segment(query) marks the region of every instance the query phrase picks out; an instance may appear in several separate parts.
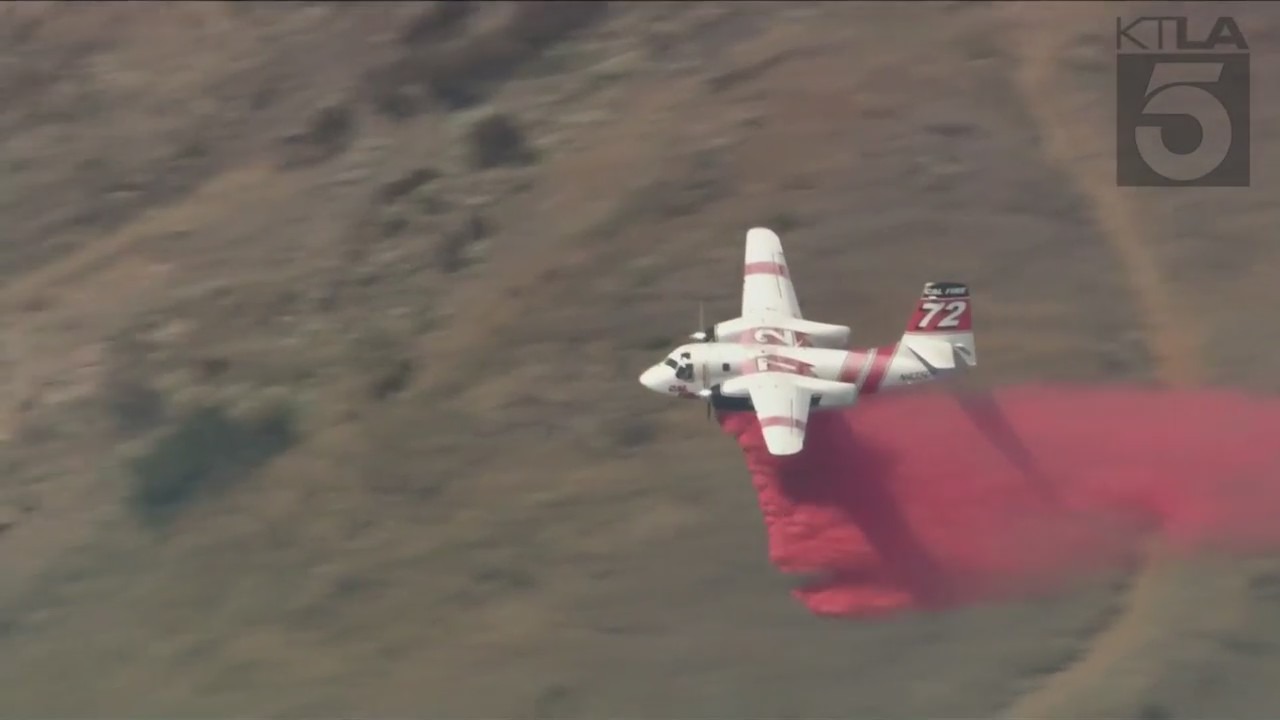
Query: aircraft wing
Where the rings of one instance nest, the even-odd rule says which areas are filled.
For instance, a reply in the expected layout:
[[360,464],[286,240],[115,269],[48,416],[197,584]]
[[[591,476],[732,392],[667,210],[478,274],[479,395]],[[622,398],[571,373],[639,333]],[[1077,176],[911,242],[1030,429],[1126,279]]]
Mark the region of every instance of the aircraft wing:
[[771,454],[781,456],[798,454],[804,447],[808,420],[815,397],[830,400],[832,405],[851,406],[857,401],[860,390],[858,385],[786,372],[767,371],[738,376],[725,381],[721,386],[723,394],[734,396],[749,396],[761,426],[766,446]]
[[767,448],[772,455],[794,455],[803,448],[807,423],[814,391],[801,385],[795,375],[778,372],[763,372],[735,378],[724,384],[724,391],[734,393],[744,392],[749,395],[758,417]]
[[780,316],[794,318],[802,317],[794,286],[789,274],[780,239],[776,233],[766,228],[757,227],[749,229],[746,238],[743,291],[741,315],[745,318]]

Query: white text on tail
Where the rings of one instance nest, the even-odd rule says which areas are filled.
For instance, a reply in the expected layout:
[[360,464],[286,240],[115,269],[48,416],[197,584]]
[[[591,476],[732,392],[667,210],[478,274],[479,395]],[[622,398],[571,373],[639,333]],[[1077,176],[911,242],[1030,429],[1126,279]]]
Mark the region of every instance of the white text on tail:
[[976,366],[976,350],[972,320],[972,299],[967,285],[956,282],[928,282],[925,286],[902,339],[903,343],[939,369]]

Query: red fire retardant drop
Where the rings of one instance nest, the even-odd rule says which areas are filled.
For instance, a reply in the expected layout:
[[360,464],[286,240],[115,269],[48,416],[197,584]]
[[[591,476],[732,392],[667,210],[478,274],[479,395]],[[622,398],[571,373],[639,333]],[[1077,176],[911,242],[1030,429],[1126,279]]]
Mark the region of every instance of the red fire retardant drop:
[[1228,391],[1188,391],[1107,387],[1023,386],[974,397],[927,391],[864,398],[854,409],[810,414],[805,451],[783,459],[768,454],[753,413],[722,414],[721,425],[740,442],[767,525],[771,561],[785,572],[817,575],[795,595],[816,614],[865,616],[1019,598],[1062,590],[1069,582],[1136,560],[1145,541],[1155,535],[1173,550],[1261,551],[1280,548],[1280,400],[1255,398]]

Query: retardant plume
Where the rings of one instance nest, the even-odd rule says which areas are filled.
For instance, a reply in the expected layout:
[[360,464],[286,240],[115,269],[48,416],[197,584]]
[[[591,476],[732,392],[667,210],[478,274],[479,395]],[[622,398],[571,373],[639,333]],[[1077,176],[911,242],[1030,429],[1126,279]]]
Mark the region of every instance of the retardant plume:
[[1173,551],[1260,551],[1280,548],[1280,401],[1225,391],[1189,391],[1103,387],[1023,386],[984,395],[956,396],[941,390],[864,398],[854,409],[811,413],[804,452],[785,459],[768,454],[753,413],[724,414],[721,425],[740,442],[757,491],[768,532],[771,559],[782,571],[819,576],[795,594],[814,612],[832,615],[873,615],[907,609],[932,609],[1054,592],[1090,575],[1135,560],[1144,543],[1156,537]]

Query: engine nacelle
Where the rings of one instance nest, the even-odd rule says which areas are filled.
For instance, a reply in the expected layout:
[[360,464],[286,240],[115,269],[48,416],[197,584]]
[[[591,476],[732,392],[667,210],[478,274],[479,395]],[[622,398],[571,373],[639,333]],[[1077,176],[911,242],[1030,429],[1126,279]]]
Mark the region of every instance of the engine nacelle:
[[718,342],[717,325],[712,325],[701,330],[691,334],[687,337],[696,342]]
[[737,318],[714,325],[709,331],[703,331],[711,341],[840,349],[848,348],[851,328],[845,326],[814,322],[796,318],[780,318],[764,322],[752,319]]
[[708,400],[715,410],[723,412],[748,412],[754,410],[754,406],[749,396],[728,396],[723,393],[720,385],[716,385],[711,388]]

